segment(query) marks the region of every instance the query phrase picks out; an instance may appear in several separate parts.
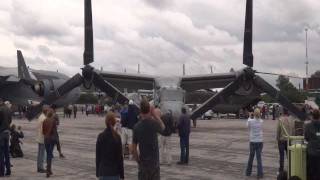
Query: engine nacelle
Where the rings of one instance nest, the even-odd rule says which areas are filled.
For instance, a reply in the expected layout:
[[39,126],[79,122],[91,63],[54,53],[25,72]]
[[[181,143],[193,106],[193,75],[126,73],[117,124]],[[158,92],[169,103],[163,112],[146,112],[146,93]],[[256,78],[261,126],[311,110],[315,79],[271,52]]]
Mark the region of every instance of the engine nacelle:
[[[60,79],[44,79],[46,80],[39,81],[33,85],[33,91],[38,95],[43,98],[45,98],[49,96],[51,92],[56,91],[60,86],[64,84],[66,80]],[[62,107],[66,105],[74,103],[79,97],[80,95],[80,89],[81,88],[77,87],[59,99],[55,102],[53,103],[58,107]]]
[[44,97],[48,95],[52,91],[54,91],[54,84],[52,80],[42,80],[44,81],[39,81],[34,84],[32,88],[36,94],[40,96],[40,97]]

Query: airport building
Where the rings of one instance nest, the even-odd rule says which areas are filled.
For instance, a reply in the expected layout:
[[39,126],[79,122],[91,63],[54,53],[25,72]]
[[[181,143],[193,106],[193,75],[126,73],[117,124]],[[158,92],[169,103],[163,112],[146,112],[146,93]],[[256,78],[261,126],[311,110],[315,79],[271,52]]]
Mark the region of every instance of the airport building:
[[312,77],[308,78],[308,84],[307,86],[306,79],[305,77],[303,80],[303,86],[304,90],[316,90],[320,91],[320,77]]

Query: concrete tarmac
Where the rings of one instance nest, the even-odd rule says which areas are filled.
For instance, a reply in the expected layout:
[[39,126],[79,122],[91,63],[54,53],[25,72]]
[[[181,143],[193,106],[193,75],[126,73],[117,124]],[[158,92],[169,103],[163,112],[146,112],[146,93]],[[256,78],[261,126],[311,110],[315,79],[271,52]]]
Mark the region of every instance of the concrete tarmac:
[[[172,146],[173,162],[171,166],[161,166],[161,179],[166,180],[223,180],[256,179],[256,161],[255,159],[252,176],[247,178],[244,174],[249,152],[248,131],[246,125],[246,120],[230,119],[216,119],[214,120],[198,121],[198,128],[192,128],[190,143],[190,161],[188,166],[180,166],[175,164],[179,159],[179,137],[174,133],[171,144]],[[104,118],[93,115],[86,116],[79,114],[77,119],[67,119],[61,118],[59,129],[62,150],[66,158],[60,159],[55,147],[54,153],[55,157],[53,163],[53,176],[49,179],[64,180],[92,180],[97,179],[95,176],[95,146],[97,135],[104,130]],[[36,173],[37,144],[35,140],[37,133],[37,124],[36,120],[29,122],[25,120],[14,120],[14,124],[22,126],[25,136],[22,147],[25,155],[25,158],[12,159],[12,176],[4,179],[13,180],[35,180],[46,179],[44,174]],[[263,163],[265,176],[264,179],[269,180],[275,180],[278,166],[278,152],[275,139],[276,125],[276,121],[268,120],[264,120],[264,134]],[[137,164],[133,161],[125,160],[125,179],[133,180],[137,179]]]

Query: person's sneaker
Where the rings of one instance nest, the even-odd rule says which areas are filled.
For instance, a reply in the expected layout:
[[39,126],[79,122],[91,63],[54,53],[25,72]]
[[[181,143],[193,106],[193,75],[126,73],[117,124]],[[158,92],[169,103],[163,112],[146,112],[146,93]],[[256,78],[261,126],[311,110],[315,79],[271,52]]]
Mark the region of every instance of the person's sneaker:
[[48,178],[52,175],[54,174],[50,171],[46,171],[46,177]]

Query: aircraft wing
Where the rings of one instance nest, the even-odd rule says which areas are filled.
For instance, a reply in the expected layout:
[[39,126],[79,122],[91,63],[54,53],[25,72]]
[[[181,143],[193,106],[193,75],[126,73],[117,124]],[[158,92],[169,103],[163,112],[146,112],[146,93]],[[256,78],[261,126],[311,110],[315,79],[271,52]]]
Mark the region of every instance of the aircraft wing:
[[220,73],[204,75],[188,76],[183,76],[181,80],[181,86],[184,90],[189,91],[193,91],[201,89],[205,89],[222,88],[224,87],[236,79],[236,74],[235,72],[231,72],[229,73]]
[[14,104],[25,105],[29,105],[30,102],[37,102],[41,100],[41,98],[35,93],[34,92],[28,83],[28,82],[21,79],[14,75],[8,75],[6,76],[0,75],[0,98],[5,99],[3,100],[8,100]]
[[114,86],[121,91],[124,92],[124,89],[127,89],[128,92],[134,92],[132,91],[138,92],[136,91],[140,89],[149,90],[153,90],[154,86],[154,77],[148,76],[149,75],[135,74],[120,73],[108,72],[98,72],[103,78],[104,79],[111,83]]
[[16,68],[12,68],[0,67],[0,88],[5,85],[10,84],[19,83],[21,79],[18,76],[17,70]]
[[[234,93],[227,98],[221,98],[218,104],[211,108],[215,111],[213,112],[226,113],[235,113],[239,111],[239,109],[246,107],[251,104],[255,104],[256,103],[261,99],[260,97],[261,91],[255,88],[249,94],[245,96]],[[217,92],[201,90],[202,91],[187,92],[186,97],[186,104],[201,104],[215,95]]]

